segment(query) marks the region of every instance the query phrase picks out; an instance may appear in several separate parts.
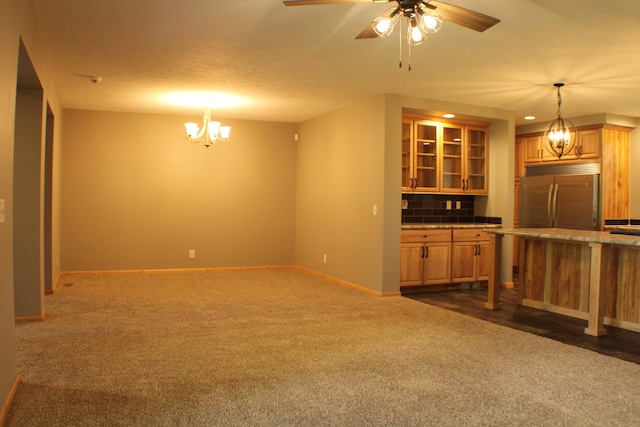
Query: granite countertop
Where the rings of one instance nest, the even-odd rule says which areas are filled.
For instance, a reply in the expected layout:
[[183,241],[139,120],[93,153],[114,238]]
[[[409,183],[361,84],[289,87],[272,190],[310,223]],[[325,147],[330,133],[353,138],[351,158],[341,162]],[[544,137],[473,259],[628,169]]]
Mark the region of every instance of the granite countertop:
[[486,223],[413,223],[411,224],[402,224],[401,229],[404,230],[411,230],[434,229],[471,229],[500,228],[503,226],[500,224]]
[[572,241],[590,243],[598,243],[631,246],[636,246],[640,247],[640,237],[617,234],[611,234],[608,232],[580,230],[553,228],[520,228],[516,229],[485,229],[486,232],[495,234],[512,235],[542,239]]

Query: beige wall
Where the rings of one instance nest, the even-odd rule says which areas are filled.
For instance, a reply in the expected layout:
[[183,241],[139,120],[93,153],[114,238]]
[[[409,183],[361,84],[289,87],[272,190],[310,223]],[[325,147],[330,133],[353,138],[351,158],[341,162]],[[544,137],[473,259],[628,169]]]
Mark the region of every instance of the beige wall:
[[[301,124],[298,164],[296,262],[300,266],[382,293],[393,293],[399,290],[399,266],[401,211],[400,207],[401,193],[401,119],[404,108],[423,111],[451,111],[480,118],[492,123],[490,129],[490,196],[478,204],[477,215],[502,217],[506,226],[513,225],[513,160],[514,114],[506,111],[425,99],[388,95],[382,95],[369,98],[359,103]],[[511,245],[505,241],[502,280],[511,281]],[[371,215],[374,203],[378,208],[378,216]],[[323,262],[323,254],[327,254],[327,264]]]
[[[293,124],[224,120],[233,127],[230,141],[218,143],[210,148],[185,140],[183,122],[195,119],[188,117],[67,110],[65,114],[62,185],[62,271],[121,270],[294,265],[296,144],[293,137],[297,127]],[[196,259],[188,259],[189,249],[196,250]]]
[[[39,38],[35,16],[31,7],[31,2],[20,0],[2,0],[0,4],[0,88],[0,199],[6,200],[6,221],[0,226],[0,403],[4,403],[17,374],[14,323],[15,310],[14,303],[13,249],[14,241],[13,231],[15,214],[13,201],[14,151],[14,134],[16,89],[19,45],[22,38],[41,83],[45,102],[49,102],[58,124],[62,123],[62,112],[56,90],[52,82],[47,67],[43,44]],[[60,127],[54,128],[53,200],[59,200],[59,159]],[[59,254],[59,228],[54,218],[51,238],[52,244],[52,258]],[[59,205],[55,201],[52,216],[59,217]],[[60,271],[54,262],[51,274],[56,277]],[[42,260],[35,259],[33,265],[43,265]]]
[[[382,250],[384,217],[387,213],[384,206],[385,154],[385,105],[383,96],[375,96],[348,107],[305,122],[300,125],[300,141],[298,145],[296,261],[296,265],[379,292],[383,292],[382,273],[383,255]],[[373,205],[377,205],[377,215],[373,215]],[[328,260],[324,264],[325,253]]]
[[40,200],[41,196],[41,149],[43,97],[42,91],[19,89],[16,96],[16,116],[15,125],[13,203],[13,237],[14,295],[16,317],[40,317],[44,312],[44,281],[40,279],[43,272],[43,262],[34,263],[34,260],[41,259],[42,237]]

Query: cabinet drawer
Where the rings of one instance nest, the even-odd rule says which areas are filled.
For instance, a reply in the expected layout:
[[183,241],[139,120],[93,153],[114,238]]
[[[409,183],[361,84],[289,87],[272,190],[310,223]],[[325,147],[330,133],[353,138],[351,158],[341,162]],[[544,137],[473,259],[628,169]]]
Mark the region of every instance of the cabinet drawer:
[[440,229],[424,229],[422,230],[403,230],[401,233],[401,243],[411,243],[434,242],[451,242],[452,230],[448,229],[444,230]]
[[489,234],[484,232],[480,229],[453,229],[453,241],[478,241],[489,240]]

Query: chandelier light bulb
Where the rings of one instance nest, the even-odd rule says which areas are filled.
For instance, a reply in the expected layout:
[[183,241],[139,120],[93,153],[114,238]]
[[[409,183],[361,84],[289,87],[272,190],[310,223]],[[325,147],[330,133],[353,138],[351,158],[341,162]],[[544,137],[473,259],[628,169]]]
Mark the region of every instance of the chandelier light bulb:
[[199,126],[195,123],[185,123],[185,125],[187,136],[190,139],[196,138],[199,132]]
[[230,135],[231,127],[229,126],[220,126],[219,130],[220,138],[223,140],[228,140],[228,139]]

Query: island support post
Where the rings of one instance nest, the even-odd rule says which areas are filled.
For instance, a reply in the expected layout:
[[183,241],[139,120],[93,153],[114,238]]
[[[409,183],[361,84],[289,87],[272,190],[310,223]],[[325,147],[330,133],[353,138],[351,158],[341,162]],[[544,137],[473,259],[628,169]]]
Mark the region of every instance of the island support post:
[[488,287],[488,300],[485,304],[486,309],[497,310],[501,309],[500,298],[500,294],[501,284],[500,280],[501,266],[501,253],[503,237],[501,234],[492,234],[490,236],[490,255],[489,259],[490,265]]

